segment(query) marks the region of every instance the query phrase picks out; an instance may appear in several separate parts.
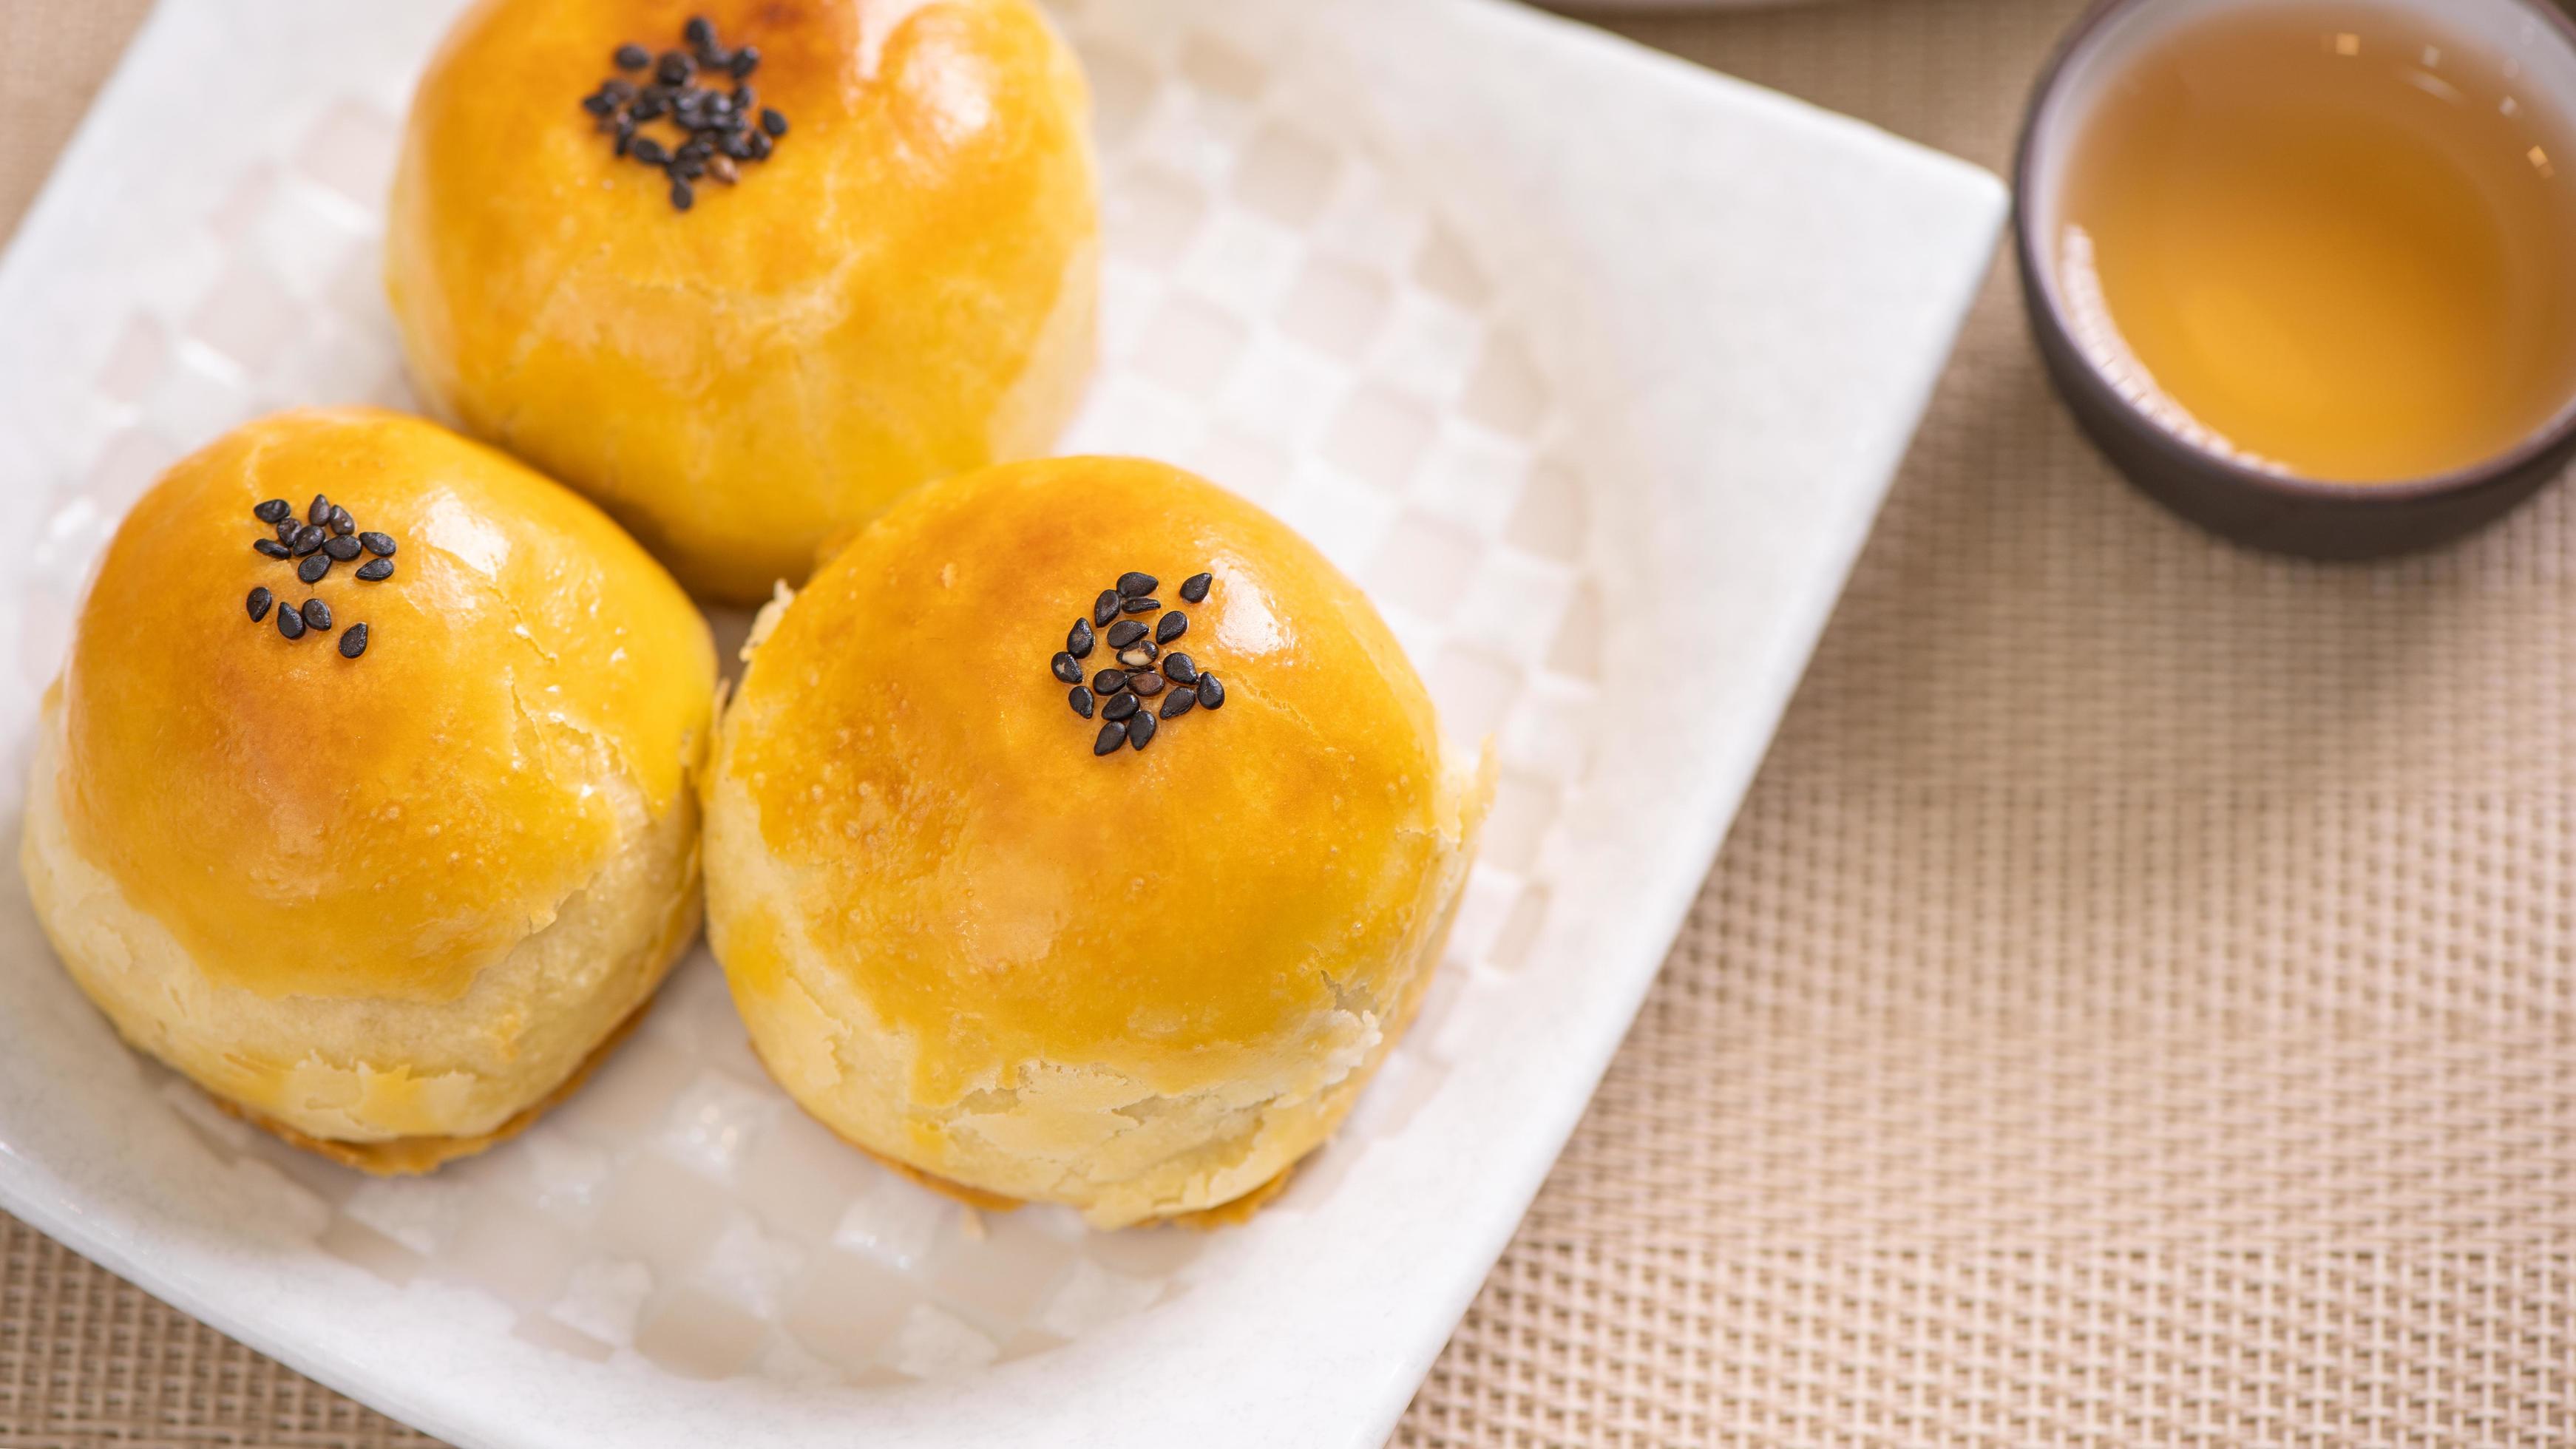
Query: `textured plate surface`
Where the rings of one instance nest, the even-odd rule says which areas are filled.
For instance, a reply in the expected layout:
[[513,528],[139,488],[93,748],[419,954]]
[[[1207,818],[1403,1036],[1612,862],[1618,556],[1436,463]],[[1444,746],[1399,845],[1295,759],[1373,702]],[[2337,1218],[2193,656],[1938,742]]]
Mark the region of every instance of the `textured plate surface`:
[[[1504,780],[1454,944],[1424,1016],[1338,1140],[1248,1229],[1087,1235],[1063,1213],[967,1214],[844,1151],[767,1085],[704,953],[682,967],[644,1031],[575,1102],[505,1149],[425,1181],[373,1182],[285,1149],[212,1113],[190,1087],[123,1051],[54,965],[14,883],[0,913],[0,1200],[178,1305],[407,1420],[468,1445],[830,1442],[1363,1445],[1382,1437],[1501,1246],[1621,1034],[1769,737],[1985,266],[2002,201],[1990,177],[1856,126],[1534,15],[1466,0],[1331,4],[1087,0],[1055,7],[1093,74],[1110,238],[1104,371],[1067,448],[1147,452],[1195,466],[1282,513],[1367,585],[1430,680],[1454,733],[1496,738]],[[380,203],[405,93],[450,1],[164,0],[0,271],[0,507],[24,544],[0,560],[0,810],[17,815],[33,714],[108,530],[161,466],[234,422],[280,405],[366,400],[408,406],[376,280]]]

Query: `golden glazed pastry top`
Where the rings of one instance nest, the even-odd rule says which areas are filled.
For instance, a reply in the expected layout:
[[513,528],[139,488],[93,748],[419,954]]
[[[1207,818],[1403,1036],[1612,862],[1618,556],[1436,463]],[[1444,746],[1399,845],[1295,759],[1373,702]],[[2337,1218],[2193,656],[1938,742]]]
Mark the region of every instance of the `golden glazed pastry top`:
[[[1136,459],[1069,458],[1002,467],[922,489],[822,566],[758,647],[725,722],[711,792],[743,787],[756,808],[758,838],[794,903],[783,913],[748,889],[718,895],[719,946],[737,990],[756,1005],[807,996],[799,971],[833,971],[879,1016],[868,1029],[911,1041],[914,1109],[952,1104],[1043,1064],[1064,1064],[1173,1096],[1280,1071],[1363,1003],[1392,1029],[1408,1016],[1458,861],[1465,801],[1445,770],[1430,700],[1388,629],[1358,590],[1292,530],[1257,508],[1180,470]],[[1170,646],[1224,681],[1224,705],[1164,721],[1148,748],[1093,755],[1098,721],[1077,717],[1048,662],[1103,589],[1131,570],[1157,575],[1161,602],[1188,615],[1187,633]],[[1183,603],[1176,589],[1200,571],[1214,576],[1204,603]],[[940,1164],[933,1144],[873,1144]],[[1113,665],[1105,643],[1083,662],[1088,672]],[[800,1080],[811,1064],[772,1062]]]
[[[713,655],[705,624],[667,573],[591,505],[509,459],[417,419],[367,409],[287,413],[245,426],[174,467],[137,503],[112,540],[81,615],[60,690],[64,722],[59,787],[72,844],[176,937],[210,979],[262,994],[446,1002],[465,992],[478,970],[545,923],[620,844],[612,780],[660,817],[684,791],[707,732]],[[286,498],[301,517],[318,492],[397,541],[394,577],[366,583],[344,562],[313,586],[251,548],[273,531],[252,516],[263,499]],[[282,608],[320,597],[334,613],[334,632],[291,641],[245,610],[253,586],[271,588]],[[361,620],[371,635],[362,657],[344,658],[337,641]]]
[[[698,592],[752,602],[810,571],[817,547],[923,480],[1046,449],[1077,399],[1090,357],[1098,240],[1083,80],[1070,52],[1026,0],[484,0],[461,19],[420,82],[397,175],[388,228],[387,280],[415,378],[460,424],[598,499]],[[710,18],[723,45],[757,47],[756,99],[790,121],[769,160],[741,164],[739,184],[699,181],[691,211],[675,211],[663,172],[617,155],[578,102],[611,71],[615,46],[679,49],[685,19]]]

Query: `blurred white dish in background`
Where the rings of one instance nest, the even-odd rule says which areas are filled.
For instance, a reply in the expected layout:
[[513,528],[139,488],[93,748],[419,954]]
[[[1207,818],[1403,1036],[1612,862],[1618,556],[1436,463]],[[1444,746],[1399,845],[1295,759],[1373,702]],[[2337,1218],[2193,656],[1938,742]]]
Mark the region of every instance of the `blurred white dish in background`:
[[1820,0],[1553,0],[1547,7],[1575,17],[1587,15],[1614,15],[1624,12],[1673,12],[1769,9],[1816,3]]

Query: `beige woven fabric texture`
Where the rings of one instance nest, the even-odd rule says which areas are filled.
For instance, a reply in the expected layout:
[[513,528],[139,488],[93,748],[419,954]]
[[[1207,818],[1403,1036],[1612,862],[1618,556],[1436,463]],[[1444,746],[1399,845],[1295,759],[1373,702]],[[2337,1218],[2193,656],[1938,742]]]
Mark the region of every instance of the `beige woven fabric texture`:
[[[1999,268],[1798,701],[1664,975],[1575,1139],[1394,1439],[1407,1449],[1509,1446],[2555,1445],[2576,1442],[2576,769],[2565,721],[2576,696],[2576,504],[2559,492],[2452,552],[2386,566],[2323,568],[2252,556],[2204,539],[2123,489],[2048,394]],[[358,1446],[427,1442],[174,1313],[22,1227],[9,1223],[0,1309],[0,1443]],[[1806,10],[1618,22],[1639,38],[2002,168],[2024,90],[2076,0],[1860,0]],[[113,30],[78,0],[5,0],[0,17],[0,125],[27,119],[26,33]]]

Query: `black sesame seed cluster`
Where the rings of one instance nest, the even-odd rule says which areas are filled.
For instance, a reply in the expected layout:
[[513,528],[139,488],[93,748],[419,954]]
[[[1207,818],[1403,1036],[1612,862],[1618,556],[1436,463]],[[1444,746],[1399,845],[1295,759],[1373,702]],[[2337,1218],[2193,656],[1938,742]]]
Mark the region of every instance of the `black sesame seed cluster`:
[[[1107,756],[1125,745],[1142,752],[1153,741],[1161,721],[1176,719],[1196,708],[1219,709],[1225,701],[1224,686],[1213,673],[1200,671],[1187,653],[1164,652],[1187,634],[1189,617],[1177,608],[1167,611],[1154,593],[1160,582],[1153,575],[1130,571],[1097,596],[1088,617],[1076,620],[1049,667],[1055,677],[1070,686],[1068,703],[1086,721],[1097,715],[1103,722],[1092,746],[1095,756]],[[1200,572],[1179,585],[1179,598],[1194,605],[1205,601],[1212,575]],[[1113,663],[1085,679],[1085,661],[1105,645]]]
[[[615,154],[660,170],[668,176],[670,202],[677,211],[687,212],[695,202],[695,184],[708,177],[731,186],[741,178],[740,166],[766,160],[789,129],[787,119],[777,110],[760,106],[750,79],[762,59],[755,45],[726,50],[708,19],[692,16],[683,26],[684,49],[667,50],[656,57],[640,44],[626,43],[613,51],[612,62],[621,75],[610,76],[580,102],[601,132],[612,136]],[[667,140],[642,130],[655,122],[668,122]],[[728,90],[709,83],[718,77],[732,82]]]
[[[395,573],[396,540],[382,531],[360,531],[351,513],[317,493],[301,520],[286,499],[270,499],[254,507],[253,516],[273,529],[273,536],[257,539],[251,547],[262,556],[282,562],[292,561],[298,581],[307,587],[318,584],[336,564],[366,558],[354,571],[358,580],[378,583]],[[245,605],[254,624],[268,618],[274,604],[278,632],[290,641],[334,629],[333,610],[320,598],[309,598],[299,606],[285,605],[265,586],[251,589]],[[368,623],[356,622],[343,631],[338,649],[345,658],[356,659],[364,653],[371,637]]]

